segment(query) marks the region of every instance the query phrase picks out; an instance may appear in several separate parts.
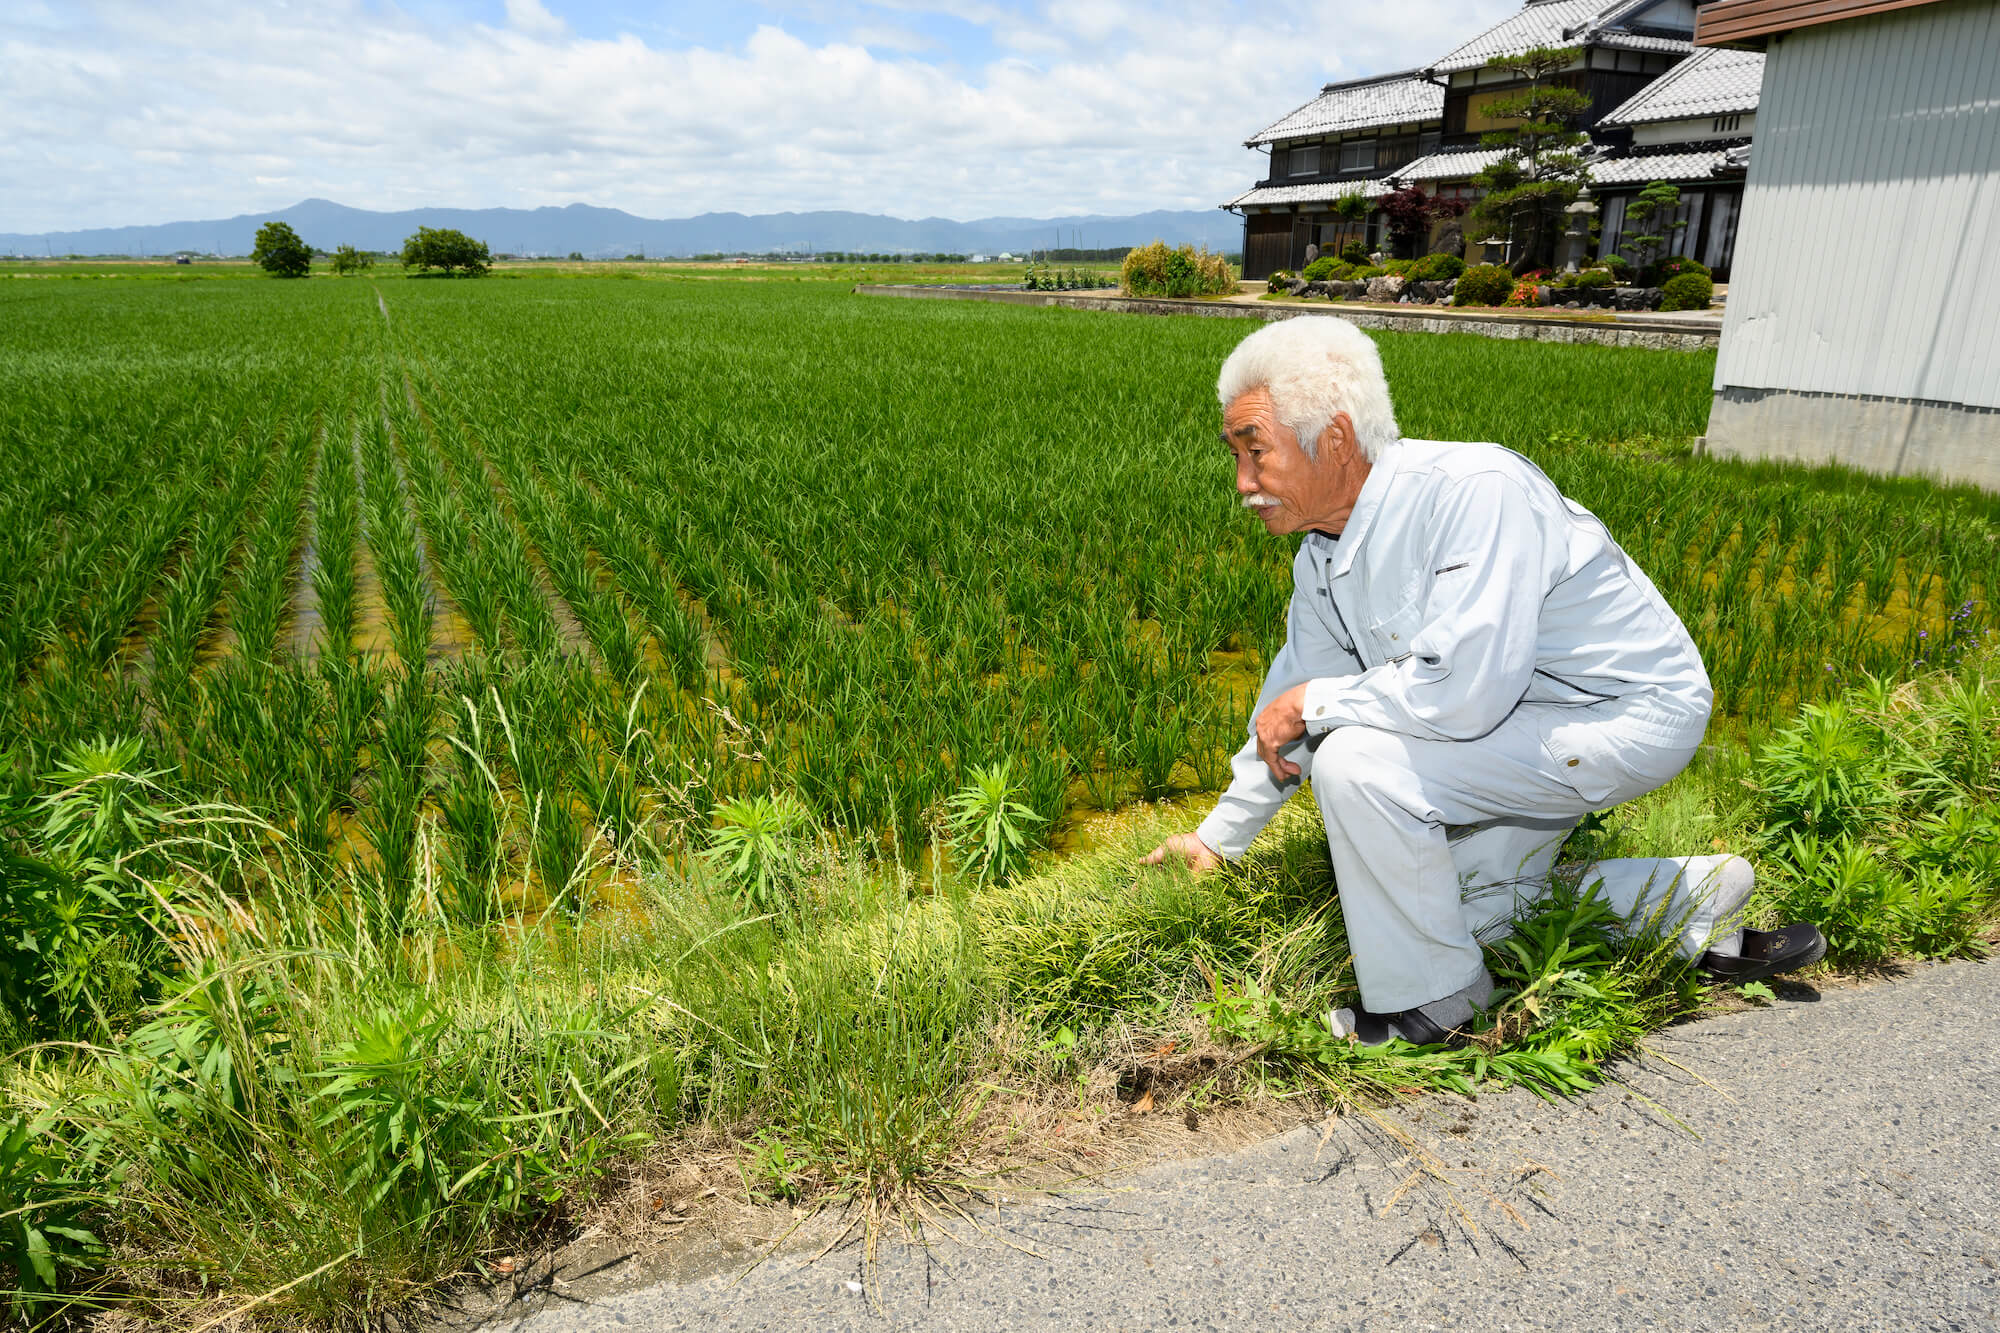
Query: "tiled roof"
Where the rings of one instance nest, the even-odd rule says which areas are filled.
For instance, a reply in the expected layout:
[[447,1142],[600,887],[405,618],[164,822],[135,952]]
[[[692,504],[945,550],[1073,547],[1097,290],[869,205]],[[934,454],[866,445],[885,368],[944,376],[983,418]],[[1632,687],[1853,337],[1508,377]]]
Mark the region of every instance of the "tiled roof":
[[1480,67],[1491,57],[1516,54],[1538,46],[1562,48],[1596,45],[1633,50],[1685,52],[1693,50],[1691,31],[1685,39],[1625,30],[1626,23],[1643,24],[1644,13],[1656,0],[1616,0],[1608,5],[1602,0],[1531,0],[1525,8],[1440,58],[1427,72],[1444,73]]
[[1443,87],[1405,72],[1397,74],[1326,85],[1317,97],[1244,142],[1249,147],[1300,136],[1442,119]]
[[1500,149],[1474,149],[1435,153],[1421,157],[1393,171],[1393,179],[1406,182],[1419,182],[1467,179],[1497,162],[1506,150]]
[[1743,113],[1757,110],[1764,62],[1764,53],[1705,47],[1638,92],[1599,122],[1607,127]]
[[[1358,192],[1374,199],[1388,193],[1394,184],[1465,180],[1494,163],[1505,150],[1488,149],[1430,154],[1380,179],[1255,188],[1221,206],[1227,209],[1259,205],[1294,205],[1326,202]],[[1643,153],[1597,160],[1590,164],[1591,184],[1597,187],[1634,185],[1654,181],[1699,182],[1746,169],[1750,146],[1740,144],[1692,152]]]
[[1670,182],[1707,180],[1723,169],[1742,165],[1730,161],[1734,150],[1726,147],[1703,151],[1629,156],[1595,161],[1590,166],[1591,181],[1595,186],[1641,184],[1657,180]]
[[1372,198],[1387,193],[1388,188],[1384,181],[1377,179],[1294,185],[1270,186],[1255,188],[1220,206],[1225,209],[1259,205],[1321,203],[1358,193]]

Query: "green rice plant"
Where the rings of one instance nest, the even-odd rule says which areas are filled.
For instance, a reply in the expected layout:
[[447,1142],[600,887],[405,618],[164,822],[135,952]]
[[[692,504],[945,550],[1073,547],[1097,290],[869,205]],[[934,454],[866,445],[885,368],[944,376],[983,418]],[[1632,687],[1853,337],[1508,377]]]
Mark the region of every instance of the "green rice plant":
[[355,560],[359,535],[358,485],[353,442],[344,431],[345,419],[335,418],[322,449],[319,474],[314,493],[314,554],[310,578],[320,625],[320,653],[344,660],[352,653],[356,618]]

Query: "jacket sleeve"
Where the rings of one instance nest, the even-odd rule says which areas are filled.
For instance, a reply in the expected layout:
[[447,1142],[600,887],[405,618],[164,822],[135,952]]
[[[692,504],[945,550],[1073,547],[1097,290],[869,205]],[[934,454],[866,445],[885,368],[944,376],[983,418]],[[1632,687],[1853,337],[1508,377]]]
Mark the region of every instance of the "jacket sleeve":
[[1367,726],[1420,738],[1460,741],[1482,737],[1499,724],[1527,693],[1534,674],[1542,605],[1566,565],[1567,549],[1545,526],[1540,512],[1517,482],[1498,473],[1482,473],[1457,482],[1442,498],[1428,525],[1434,536],[1417,581],[1421,591],[1409,613],[1359,631],[1377,634],[1376,646],[1389,660],[1356,676],[1315,680],[1306,691],[1303,720],[1310,735],[1343,725]]
[[[1301,778],[1278,784],[1256,751],[1255,719],[1278,695],[1313,678],[1349,678],[1360,669],[1359,660],[1305,602],[1312,592],[1296,584],[1287,611],[1287,639],[1273,660],[1247,724],[1248,740],[1232,759],[1232,780],[1210,815],[1195,830],[1208,847],[1229,861],[1239,858],[1284,802],[1300,788]],[[1312,738],[1306,737],[1286,748],[1285,755],[1304,770],[1309,767]]]

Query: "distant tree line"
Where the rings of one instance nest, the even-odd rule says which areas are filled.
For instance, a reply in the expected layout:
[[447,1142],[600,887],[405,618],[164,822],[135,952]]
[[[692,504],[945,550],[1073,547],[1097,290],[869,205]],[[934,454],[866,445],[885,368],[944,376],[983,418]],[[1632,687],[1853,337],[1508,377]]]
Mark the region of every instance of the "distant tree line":
[[823,251],[810,254],[795,252],[770,252],[756,253],[740,252],[705,252],[689,257],[697,262],[715,262],[740,259],[763,262],[871,263],[880,264],[903,263],[968,263],[966,254],[913,252],[899,253]]
[[[371,269],[378,255],[346,244],[339,245],[330,255],[308,246],[289,223],[273,220],[260,226],[250,258],[267,272],[281,278],[308,277],[315,254],[328,259],[331,271],[336,277]],[[426,273],[436,269],[447,275],[460,272],[468,276],[483,276],[493,260],[486,242],[474,240],[458,230],[421,227],[404,242],[400,256],[402,267]]]
[[1030,251],[1028,257],[1036,262],[1047,263],[1104,262],[1122,262],[1132,247],[1126,246],[1103,248],[1041,248]]

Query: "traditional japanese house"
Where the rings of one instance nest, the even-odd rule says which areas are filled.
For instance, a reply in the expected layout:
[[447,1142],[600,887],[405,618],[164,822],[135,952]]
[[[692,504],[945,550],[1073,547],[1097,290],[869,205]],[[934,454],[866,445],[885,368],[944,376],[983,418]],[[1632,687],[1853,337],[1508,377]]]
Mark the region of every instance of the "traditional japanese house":
[[1269,170],[1266,179],[1222,207],[1240,212],[1245,218],[1244,276],[1263,277],[1275,270],[1303,267],[1309,246],[1336,249],[1353,237],[1372,248],[1380,242],[1380,218],[1371,212],[1356,218],[1339,211],[1338,202],[1351,196],[1373,199],[1386,191],[1386,176],[1437,148],[1445,89],[1409,71],[1324,86],[1318,96],[1246,141],[1247,147],[1269,150]]
[[[1301,263],[1308,244],[1349,227],[1375,245],[1383,238],[1380,215],[1352,221],[1332,211],[1336,199],[1356,192],[1371,199],[1409,182],[1436,193],[1473,196],[1472,177],[1494,161],[1499,151],[1480,147],[1480,135],[1514,123],[1492,113],[1498,104],[1519,95],[1524,81],[1508,71],[1489,67],[1490,60],[1542,47],[1574,52],[1568,67],[1555,76],[1556,83],[1585,92],[1590,102],[1579,122],[1603,151],[1627,147],[1634,137],[1631,127],[1602,122],[1692,53],[1696,6],[1692,0],[1530,0],[1521,10],[1456,47],[1425,69],[1327,85],[1318,97],[1248,141],[1271,149],[1271,172],[1258,186],[1222,206],[1245,215],[1244,275],[1253,279]],[[1447,226],[1433,233],[1433,244],[1476,242]],[[1324,156],[1330,144],[1340,153],[1331,169]],[[1311,175],[1293,175],[1299,165],[1310,165]]]

